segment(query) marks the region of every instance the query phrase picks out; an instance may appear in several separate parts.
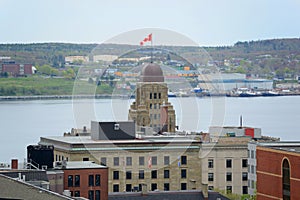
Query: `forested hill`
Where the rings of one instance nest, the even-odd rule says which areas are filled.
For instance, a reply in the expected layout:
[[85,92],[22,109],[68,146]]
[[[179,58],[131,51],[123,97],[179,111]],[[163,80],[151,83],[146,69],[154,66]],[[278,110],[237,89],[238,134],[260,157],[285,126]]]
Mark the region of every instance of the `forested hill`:
[[[48,64],[54,67],[58,67],[62,66],[65,56],[72,55],[88,55],[97,48],[97,54],[109,54],[118,55],[122,52],[126,52],[130,50],[140,47],[136,45],[100,44],[102,45],[92,44],[84,44],[62,43],[33,43],[31,44],[0,44],[0,56],[8,56],[17,62],[24,63],[31,63],[35,65],[39,65]],[[250,61],[257,58],[257,56],[268,55],[279,58],[286,58],[292,56],[296,57],[296,59],[300,60],[300,38],[295,38],[293,39],[277,39],[242,42],[238,42],[232,46],[208,47],[202,47],[208,52],[212,59],[221,61],[225,59],[236,58],[242,58]],[[198,50],[196,47],[177,47],[173,46],[168,49],[173,49],[179,53],[183,53],[187,56]]]

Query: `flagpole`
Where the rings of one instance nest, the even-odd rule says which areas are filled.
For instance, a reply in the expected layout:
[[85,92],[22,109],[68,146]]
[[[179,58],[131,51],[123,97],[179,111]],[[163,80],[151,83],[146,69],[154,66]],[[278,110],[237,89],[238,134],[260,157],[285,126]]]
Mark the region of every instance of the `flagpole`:
[[150,62],[153,63],[153,41],[152,32],[151,34],[151,58]]

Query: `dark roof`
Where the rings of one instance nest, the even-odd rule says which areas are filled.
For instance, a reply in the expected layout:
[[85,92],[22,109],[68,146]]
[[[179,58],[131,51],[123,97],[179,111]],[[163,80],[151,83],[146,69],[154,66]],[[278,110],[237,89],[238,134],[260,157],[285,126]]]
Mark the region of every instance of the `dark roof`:
[[[117,193],[110,193],[108,199],[111,200],[204,200],[204,197],[201,191],[191,190],[193,191],[164,191],[150,192],[149,191],[147,195],[142,195],[141,192],[137,192]],[[209,191],[208,194],[208,200],[229,200],[229,199],[216,192]]]
[[47,176],[46,171],[42,170],[0,170],[0,174],[2,174],[9,177],[14,178],[18,178],[20,173],[21,175],[22,178],[24,174],[25,176],[25,181],[48,181],[48,180]]
[[48,200],[63,200],[67,199],[71,200],[72,198],[61,195],[42,188],[37,187],[22,181],[15,180],[9,177],[0,174],[0,198],[3,199],[12,199],[33,200],[39,200],[43,199]]
[[161,68],[158,64],[150,63],[148,63],[143,66],[141,74],[141,81],[144,82],[164,82],[164,78],[162,69]]

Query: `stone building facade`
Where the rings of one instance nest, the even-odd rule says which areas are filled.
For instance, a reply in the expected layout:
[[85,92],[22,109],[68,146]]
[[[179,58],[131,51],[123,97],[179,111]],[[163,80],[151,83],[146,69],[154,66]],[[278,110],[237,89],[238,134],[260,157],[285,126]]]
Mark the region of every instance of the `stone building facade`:
[[143,66],[142,70],[140,82],[137,83],[136,88],[136,96],[135,101],[130,107],[128,116],[129,120],[134,120],[137,126],[137,130],[141,131],[143,127],[151,127],[156,132],[175,132],[175,126],[176,120],[175,111],[172,105],[168,101],[168,88],[166,83],[164,83],[164,78],[162,70],[160,66],[156,64],[152,63],[148,63]]

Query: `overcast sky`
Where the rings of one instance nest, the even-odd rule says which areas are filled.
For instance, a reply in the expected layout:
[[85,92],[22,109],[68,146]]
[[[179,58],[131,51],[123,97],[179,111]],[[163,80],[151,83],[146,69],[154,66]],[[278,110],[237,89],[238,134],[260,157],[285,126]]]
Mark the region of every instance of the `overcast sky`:
[[148,28],[165,29],[177,32],[191,39],[201,46],[215,46],[232,45],[238,41],[246,41],[279,38],[300,38],[300,0],[178,0],[58,0],[0,0],[0,43],[59,42],[94,43],[102,43],[122,33],[138,29]]

